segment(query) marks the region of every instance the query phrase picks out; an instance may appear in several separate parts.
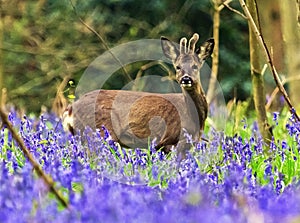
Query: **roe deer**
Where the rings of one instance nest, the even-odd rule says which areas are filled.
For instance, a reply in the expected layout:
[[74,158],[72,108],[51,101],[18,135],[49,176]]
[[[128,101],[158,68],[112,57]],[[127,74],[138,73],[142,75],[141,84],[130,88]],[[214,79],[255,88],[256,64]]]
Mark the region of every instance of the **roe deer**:
[[63,116],[64,127],[73,132],[77,129],[83,131],[85,126],[89,126],[92,128],[98,128],[103,135],[102,125],[109,131],[113,139],[124,146],[131,147],[147,147],[148,139],[156,139],[157,144],[156,149],[163,148],[164,152],[169,152],[171,146],[180,143],[184,144],[183,129],[193,136],[195,140],[199,139],[204,128],[205,121],[207,117],[208,105],[200,81],[200,70],[205,60],[211,55],[214,45],[214,41],[212,38],[207,40],[200,48],[196,49],[196,44],[199,38],[196,32],[188,42],[186,38],[182,38],[179,45],[172,42],[165,37],[161,37],[161,43],[162,49],[166,57],[171,60],[176,71],[176,79],[182,89],[182,93],[170,93],[164,94],[119,90],[97,90],[87,93],[67,108]]

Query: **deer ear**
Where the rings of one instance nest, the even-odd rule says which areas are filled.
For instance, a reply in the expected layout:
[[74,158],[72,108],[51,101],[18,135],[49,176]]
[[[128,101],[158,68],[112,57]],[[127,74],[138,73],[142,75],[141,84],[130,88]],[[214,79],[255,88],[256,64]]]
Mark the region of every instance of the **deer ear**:
[[165,37],[161,37],[161,42],[162,50],[166,57],[171,60],[174,61],[176,60],[179,55],[179,51],[176,45],[168,39]]
[[209,39],[205,42],[203,43],[201,47],[197,49],[195,53],[198,54],[199,59],[203,61],[207,59],[212,53],[214,48],[214,40],[215,39],[211,38]]

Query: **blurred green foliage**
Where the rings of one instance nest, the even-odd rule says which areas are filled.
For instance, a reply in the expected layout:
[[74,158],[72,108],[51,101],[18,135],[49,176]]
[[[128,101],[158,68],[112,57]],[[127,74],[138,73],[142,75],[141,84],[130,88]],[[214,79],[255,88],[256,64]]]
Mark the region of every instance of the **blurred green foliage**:
[[[42,105],[50,108],[58,87],[64,77],[69,76],[77,83],[85,69],[95,58],[107,50],[97,37],[80,22],[79,17],[98,32],[104,39],[109,47],[135,40],[150,38],[158,39],[162,35],[176,41],[183,36],[190,36],[195,32],[199,33],[202,41],[212,36],[212,22],[213,6],[211,0],[203,0],[199,1],[167,0],[162,1],[156,0],[143,1],[123,0],[91,0],[85,1],[73,0],[77,13],[75,13],[69,0],[1,0],[1,19],[4,25],[4,29],[0,31],[4,41],[0,45],[3,60],[0,64],[3,70],[3,81],[2,86],[7,88],[8,94],[8,101],[31,112],[39,113]],[[224,8],[221,13],[219,79],[226,99],[232,98],[235,89],[238,93],[237,98],[244,99],[249,96],[251,83],[250,79],[249,66],[248,34],[247,21],[238,15]],[[118,75],[113,81],[114,87],[108,83],[106,87],[120,88],[126,84],[126,78],[122,78]],[[128,71],[134,79],[141,65],[137,62],[135,66],[128,66]],[[163,70],[157,67],[153,71],[168,74]],[[234,1],[231,6],[239,8],[238,2]]]

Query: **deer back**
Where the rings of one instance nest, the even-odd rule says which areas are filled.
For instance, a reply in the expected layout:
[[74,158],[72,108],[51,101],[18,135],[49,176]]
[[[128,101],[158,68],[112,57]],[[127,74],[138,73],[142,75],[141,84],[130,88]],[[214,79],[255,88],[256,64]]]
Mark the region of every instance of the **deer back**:
[[103,126],[111,133],[112,138],[123,146],[132,147],[147,147],[149,140],[156,138],[159,147],[170,145],[176,145],[179,139],[183,137],[183,128],[192,134],[198,132],[204,123],[203,119],[201,124],[198,118],[196,108],[194,108],[194,117],[191,117],[188,113],[185,99],[182,94],[178,93],[166,94],[156,94],[152,93],[118,90],[96,90],[86,94],[72,105],[73,126],[76,131],[84,131],[85,126],[89,126],[93,129],[97,128],[101,130]]

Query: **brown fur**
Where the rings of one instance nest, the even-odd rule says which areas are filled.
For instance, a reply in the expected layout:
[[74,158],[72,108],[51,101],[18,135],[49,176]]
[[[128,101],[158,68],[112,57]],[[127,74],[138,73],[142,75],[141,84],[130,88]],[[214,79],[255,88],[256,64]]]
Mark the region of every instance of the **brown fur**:
[[[157,138],[157,148],[166,147],[166,150],[177,143],[183,133],[182,130],[183,128],[192,133],[196,132],[203,128],[206,117],[206,113],[198,117],[194,116],[198,113],[194,107],[192,113],[187,109],[185,99],[182,94],[157,94],[142,92],[111,90],[98,90],[87,93],[72,105],[72,110],[75,129],[83,131],[86,125],[94,129],[105,126],[111,134],[112,138],[116,141],[125,146],[132,147],[134,146],[147,147],[148,138],[152,139]],[[192,99],[187,99],[192,103]],[[191,118],[190,114],[194,114]],[[195,121],[200,118],[202,120]]]

